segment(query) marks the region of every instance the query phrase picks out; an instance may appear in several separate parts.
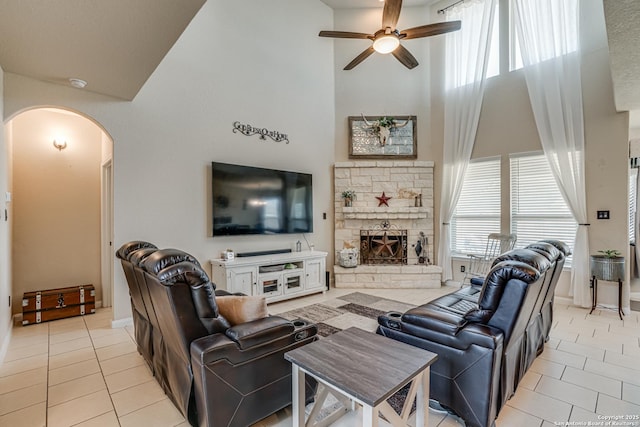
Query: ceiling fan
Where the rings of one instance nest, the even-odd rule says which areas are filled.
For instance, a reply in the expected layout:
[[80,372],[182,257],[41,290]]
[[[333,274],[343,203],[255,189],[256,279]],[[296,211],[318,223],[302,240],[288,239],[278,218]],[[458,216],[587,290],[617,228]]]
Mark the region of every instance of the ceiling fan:
[[390,53],[410,70],[418,65],[416,58],[400,43],[401,40],[405,40],[432,36],[458,30],[462,27],[460,21],[453,21],[430,24],[399,31],[396,27],[400,14],[403,0],[386,0],[384,5],[382,19],[382,28],[373,34],[341,31],[320,31],[319,36],[324,37],[362,39],[372,39],[372,45],[361,53],[346,66],[343,70],[350,70],[375,52],[385,54]]

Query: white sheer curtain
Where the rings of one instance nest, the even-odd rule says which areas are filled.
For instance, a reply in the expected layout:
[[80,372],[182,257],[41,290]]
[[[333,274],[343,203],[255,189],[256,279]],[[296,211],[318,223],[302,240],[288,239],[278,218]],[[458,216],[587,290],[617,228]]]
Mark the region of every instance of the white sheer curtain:
[[452,279],[450,244],[451,240],[449,224],[459,198],[464,176],[472,153],[483,98],[489,52],[489,43],[496,0],[470,0],[446,10],[447,21],[461,20],[461,30],[446,35],[444,144],[443,155],[443,178],[440,214],[441,221],[438,260],[443,269],[442,281]]
[[589,243],[588,239],[584,160],[584,133],[579,40],[579,0],[515,0],[515,17],[529,95],[543,149],[552,171],[565,200],[578,224],[573,254],[570,294],[575,304],[584,307],[590,307],[589,280]]

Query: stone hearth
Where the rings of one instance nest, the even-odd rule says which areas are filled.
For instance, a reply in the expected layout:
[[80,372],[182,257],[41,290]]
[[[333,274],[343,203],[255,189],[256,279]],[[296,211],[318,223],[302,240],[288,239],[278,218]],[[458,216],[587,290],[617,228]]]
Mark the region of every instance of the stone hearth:
[[[396,230],[403,230],[406,234],[406,258],[400,262],[375,262],[364,266],[361,261],[358,266],[353,268],[345,268],[338,265],[334,265],[335,287],[368,288],[435,288],[441,286],[441,267],[431,265],[434,255],[433,238],[434,234],[433,211],[433,161],[390,161],[368,161],[340,162],[335,164],[335,247],[337,251],[347,247],[362,248],[361,235],[369,230],[375,230],[390,224]],[[427,258],[427,263],[419,265],[415,247],[422,231],[428,242],[423,253]],[[350,207],[345,207],[341,195],[344,190],[354,190],[357,196]],[[388,202],[389,206],[378,206],[379,202],[376,196],[381,196],[383,192],[391,198]]]

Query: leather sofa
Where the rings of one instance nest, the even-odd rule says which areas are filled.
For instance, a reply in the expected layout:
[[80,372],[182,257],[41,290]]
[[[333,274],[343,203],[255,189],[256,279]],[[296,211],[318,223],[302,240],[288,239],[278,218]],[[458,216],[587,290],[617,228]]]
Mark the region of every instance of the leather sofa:
[[438,405],[462,418],[468,426],[492,426],[505,402],[513,395],[518,384],[538,354],[543,351],[552,320],[553,293],[569,250],[561,241],[541,241],[522,249],[515,249],[499,256],[481,286],[466,287],[403,313],[391,312],[379,317],[377,333],[437,353],[439,358],[431,367],[430,382],[430,398]]
[[[215,427],[222,426],[247,426],[291,404],[291,366],[284,358],[284,352],[317,340],[317,326],[301,321],[292,321],[276,316],[272,316],[232,326],[218,310],[216,295],[229,293],[215,290],[215,286],[193,256],[177,249],[159,249],[145,242],[136,241],[125,244],[118,251],[129,287],[134,315],[134,328],[141,328],[135,334],[139,350],[145,359],[150,358],[150,366],[156,379],[170,399],[192,425]],[[306,388],[308,401],[315,393],[316,385],[309,383]]]

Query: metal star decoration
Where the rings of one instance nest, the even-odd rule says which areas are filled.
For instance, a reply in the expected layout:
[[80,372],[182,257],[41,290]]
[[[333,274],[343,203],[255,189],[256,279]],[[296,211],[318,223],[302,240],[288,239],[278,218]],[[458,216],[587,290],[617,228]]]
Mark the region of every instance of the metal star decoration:
[[385,192],[383,192],[381,196],[376,196],[376,200],[377,198],[379,202],[378,207],[385,205],[385,206],[389,207],[388,201],[393,198],[385,195]]
[[386,231],[380,240],[380,238],[371,240],[378,245],[374,250],[375,254],[379,256],[385,252],[391,257],[395,256],[396,252],[395,248],[399,243],[398,238],[389,238]]

